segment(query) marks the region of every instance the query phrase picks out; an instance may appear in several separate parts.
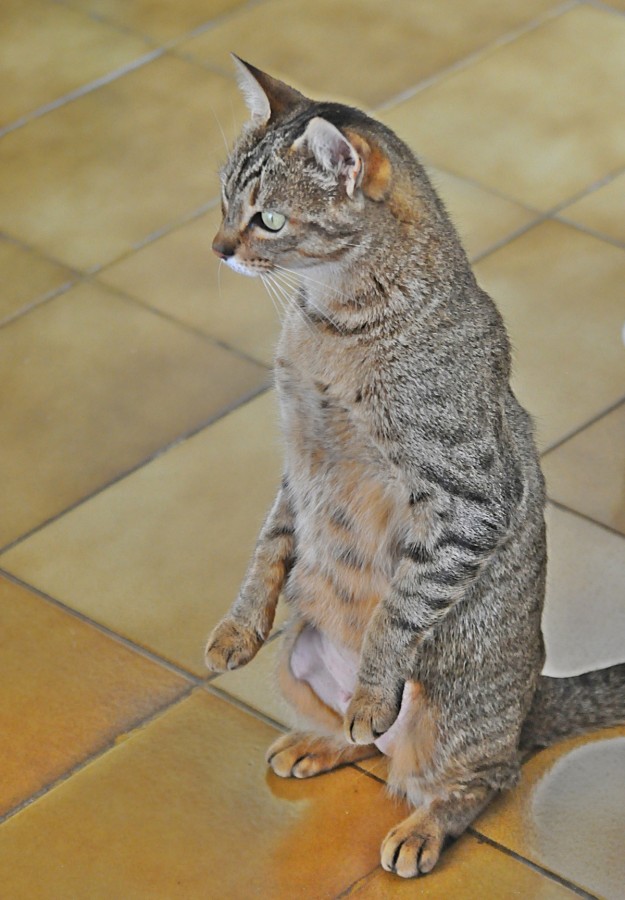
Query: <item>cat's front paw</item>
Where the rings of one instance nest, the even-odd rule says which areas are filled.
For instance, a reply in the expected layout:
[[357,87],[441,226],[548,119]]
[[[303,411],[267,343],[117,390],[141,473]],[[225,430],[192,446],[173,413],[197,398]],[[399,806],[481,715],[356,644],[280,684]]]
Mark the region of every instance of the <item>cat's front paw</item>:
[[382,690],[359,685],[356,690],[351,700],[344,717],[344,726],[346,738],[353,744],[368,744],[372,743],[384,734],[391,726],[397,717],[400,707]]
[[205,652],[205,661],[209,670],[213,672],[223,672],[234,669],[244,665],[252,659],[263,644],[263,638],[253,628],[230,617],[226,617],[215,628],[208,639]]

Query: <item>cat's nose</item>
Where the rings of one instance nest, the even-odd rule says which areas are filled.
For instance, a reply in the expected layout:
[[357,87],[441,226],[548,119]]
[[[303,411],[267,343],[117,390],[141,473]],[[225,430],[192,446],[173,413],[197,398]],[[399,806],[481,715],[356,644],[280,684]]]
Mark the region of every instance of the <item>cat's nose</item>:
[[215,253],[220,259],[225,260],[233,256],[236,249],[233,243],[224,239],[217,235],[212,242],[212,248]]

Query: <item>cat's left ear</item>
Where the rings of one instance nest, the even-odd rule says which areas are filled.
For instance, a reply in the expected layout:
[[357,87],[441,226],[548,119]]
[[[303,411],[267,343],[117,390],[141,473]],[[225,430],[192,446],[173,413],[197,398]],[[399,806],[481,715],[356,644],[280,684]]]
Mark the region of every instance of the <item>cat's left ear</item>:
[[310,154],[323,169],[334,174],[338,180],[344,184],[347,195],[352,198],[362,172],[363,163],[357,151],[350,141],[330,122],[320,117],[314,117],[309,122],[304,132],[293,144],[293,151]]
[[281,118],[290,111],[301,104],[307,102],[303,95],[283,82],[267,74],[231,53],[237,72],[237,80],[252,118],[252,122],[257,125],[263,125]]

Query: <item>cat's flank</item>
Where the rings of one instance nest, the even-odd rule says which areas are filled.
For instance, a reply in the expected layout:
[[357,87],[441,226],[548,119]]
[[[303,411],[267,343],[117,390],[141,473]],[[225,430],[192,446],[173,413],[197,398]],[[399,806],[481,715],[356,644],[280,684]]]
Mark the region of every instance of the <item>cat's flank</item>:
[[223,221],[212,248],[235,271],[264,278],[271,292],[292,299],[277,349],[275,370],[285,448],[284,478],[264,525],[237,600],[209,638],[205,659],[212,672],[233,669],[250,661],[269,634],[279,593],[283,591],[292,613],[277,679],[303,728],[280,738],[269,750],[268,763],[279,776],[307,777],[383,751],[390,757],[389,786],[409,801],[415,811],[384,838],[381,854],[384,869],[408,877],[432,870],[447,836],[459,835],[496,793],[517,783],[521,753],[575,732],[625,721],[625,664],[565,680],[540,676],[544,655],[541,623],[546,567],[543,482],[529,418],[510,390],[510,351],[498,309],[478,285],[447,213],[410,149],[386,127],[347,105],[314,102],[250,65],[237,61],[240,83],[252,115],[222,172]]

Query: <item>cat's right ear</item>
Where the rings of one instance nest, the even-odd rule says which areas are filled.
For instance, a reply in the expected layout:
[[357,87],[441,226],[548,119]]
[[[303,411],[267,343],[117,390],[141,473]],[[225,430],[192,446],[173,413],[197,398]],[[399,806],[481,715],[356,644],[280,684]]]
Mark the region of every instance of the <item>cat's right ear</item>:
[[283,82],[263,72],[235,55],[231,54],[236,67],[238,84],[251,115],[253,124],[258,125],[265,125],[271,120],[275,121],[283,116],[290,110],[306,101],[303,95]]

